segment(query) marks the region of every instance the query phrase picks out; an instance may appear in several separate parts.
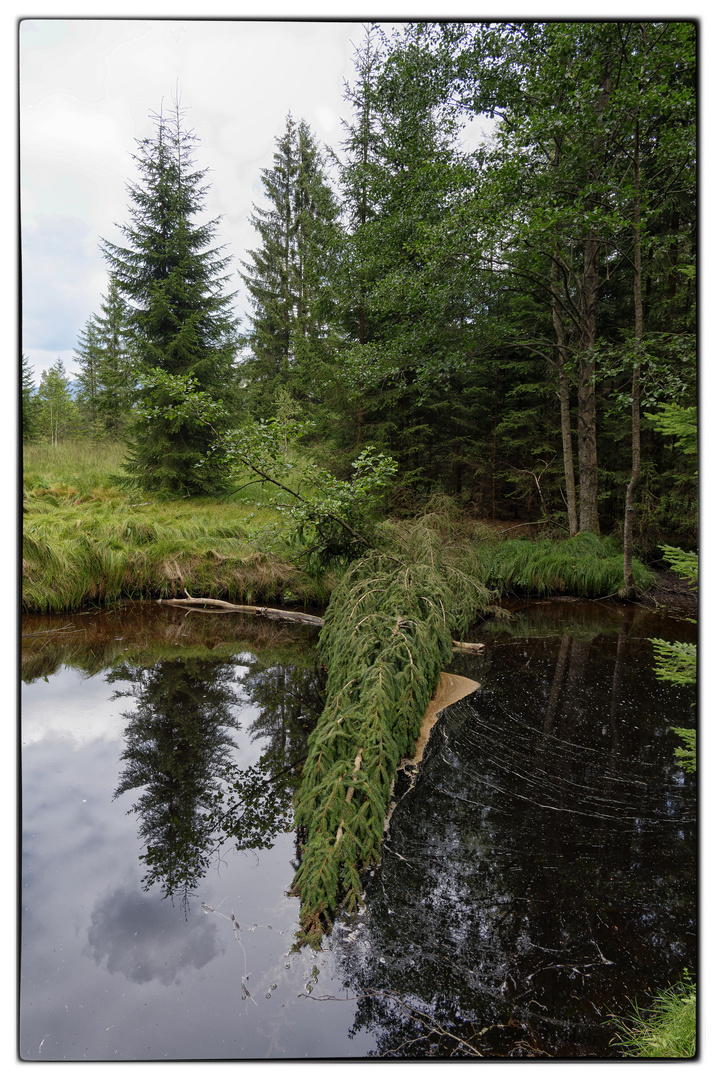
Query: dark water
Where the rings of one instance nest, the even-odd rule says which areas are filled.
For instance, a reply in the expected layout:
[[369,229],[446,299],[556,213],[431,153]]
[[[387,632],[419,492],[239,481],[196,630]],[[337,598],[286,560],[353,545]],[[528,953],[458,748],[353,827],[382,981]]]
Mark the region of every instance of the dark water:
[[673,726],[692,725],[694,690],[663,685],[653,677],[650,636],[692,640],[692,624],[627,608],[547,603],[527,605],[509,621],[483,625],[473,636],[488,643],[482,656],[457,656],[452,670],[480,681],[482,690],[447,710],[435,728],[416,783],[398,802],[379,869],[367,881],[367,912],[355,923],[338,922],[323,951],[292,951],[299,901],[286,895],[299,858],[291,823],[291,800],[309,732],[322,706],[322,680],[314,652],[316,632],[224,615],[187,614],[150,605],[129,605],[98,615],[24,619],[22,715],[22,899],[20,1053],[25,1060],[156,1060],[409,1057],[616,1057],[607,1018],[670,983],[696,964],[696,785],[675,762]]

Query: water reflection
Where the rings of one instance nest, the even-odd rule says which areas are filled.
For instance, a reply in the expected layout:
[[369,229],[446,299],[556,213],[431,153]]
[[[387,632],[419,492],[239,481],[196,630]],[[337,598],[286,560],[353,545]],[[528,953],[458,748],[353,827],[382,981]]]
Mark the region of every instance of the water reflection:
[[[28,618],[23,621],[23,679],[29,684],[69,664],[90,676],[105,669],[104,681],[118,687],[111,700],[127,699],[133,706],[122,713],[124,746],[115,800],[132,793],[136,796],[128,812],[138,818],[138,833],[144,848],[139,857],[144,868],[143,889],[159,888],[164,897],[179,901],[186,912],[192,894],[229,841],[239,849],[271,848],[278,834],[291,828],[293,799],[306,751],[306,740],[322,707],[322,675],[314,655],[316,630],[299,627],[286,628],[247,617],[185,612],[143,604],[130,604],[87,615]],[[241,715],[251,741],[263,747],[250,761],[239,759],[233,732],[239,731]]]
[[130,885],[119,885],[100,895],[92,910],[84,952],[111,975],[120,974],[135,983],[142,984],[156,981],[165,986],[179,983],[183,974],[189,969],[201,970],[226,948],[219,935],[217,925],[207,921],[181,924],[170,917],[166,907],[157,905]]
[[23,889],[21,1045],[24,1058],[112,1060],[291,1057],[616,1057],[605,1019],[696,965],[695,784],[675,762],[672,726],[692,723],[692,691],[655,682],[648,636],[690,638],[690,627],[626,608],[540,603],[470,635],[487,643],[482,656],[457,655],[452,670],[482,683],[482,691],[449,709],[435,728],[414,787],[396,807],[379,871],[367,882],[367,911],[357,923],[337,924],[322,953],[292,953],[298,903],[285,895],[292,878],[291,803],[311,727],[322,703],[322,679],[312,651],[317,632],[242,619],[141,607],[85,616],[24,620]]
[[393,1057],[617,1057],[605,1019],[613,1012],[625,1014],[634,997],[645,1002],[653,988],[667,985],[696,964],[696,897],[695,788],[673,759],[672,717],[691,714],[691,694],[658,684],[653,676],[651,650],[629,617],[614,619],[610,634],[583,624],[555,623],[548,636],[541,612],[542,634],[516,634],[516,626],[497,627],[482,658],[457,658],[457,668],[482,684],[482,690],[452,707],[434,731],[416,786],[394,813],[381,868],[368,885],[368,912],[360,928],[337,927],[332,943],[346,971],[346,983],[360,999],[353,1031],[368,1030],[377,1038],[377,1055]]
[[188,658],[160,662],[147,669],[121,663],[106,676],[107,681],[129,683],[113,696],[132,698],[135,707],[121,715],[128,722],[124,732],[126,746],[120,759],[125,763],[113,798],[141,789],[130,810],[140,819],[138,833],[147,849],[140,857],[146,867],[142,886],[147,890],[157,882],[167,897],[179,897],[184,905],[209,866],[212,851],[216,849],[215,830],[208,813],[222,791],[221,781],[232,765],[232,752],[236,745],[229,732],[239,725],[234,665]]
[[257,762],[240,770],[235,767],[224,772],[225,789],[212,806],[211,823],[223,842],[231,839],[238,849],[256,849],[270,847],[277,833],[292,829],[294,797],[306,755],[306,741],[323,707],[323,673],[311,654],[304,654],[304,662],[296,656],[294,663],[272,661],[264,654],[248,656],[240,683],[240,700],[258,712],[247,728],[252,741],[261,740],[265,748]]

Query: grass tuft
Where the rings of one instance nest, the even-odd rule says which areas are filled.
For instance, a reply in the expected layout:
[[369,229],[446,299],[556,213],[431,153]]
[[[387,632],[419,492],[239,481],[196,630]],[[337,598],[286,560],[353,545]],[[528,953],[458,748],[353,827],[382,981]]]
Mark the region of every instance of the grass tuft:
[[681,981],[656,997],[647,1011],[643,1012],[634,1006],[634,1014],[619,1022],[620,1032],[613,1042],[621,1047],[628,1056],[641,1058],[684,1059],[694,1058],[696,1054],[696,983],[685,973]]
[[[539,596],[567,594],[589,598],[616,597],[621,598],[624,594],[623,559],[619,545],[611,538],[603,539],[589,533],[583,533],[574,537],[559,541],[542,538],[535,540],[515,539],[484,545],[487,586],[498,588],[502,593]],[[639,591],[646,591],[654,582],[656,576],[635,557],[633,563],[636,585]]]

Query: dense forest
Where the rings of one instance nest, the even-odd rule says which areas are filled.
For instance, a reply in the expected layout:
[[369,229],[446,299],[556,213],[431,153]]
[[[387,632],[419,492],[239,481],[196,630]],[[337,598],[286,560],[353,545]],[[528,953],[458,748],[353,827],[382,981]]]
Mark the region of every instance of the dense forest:
[[434,492],[448,494],[476,519],[546,522],[565,533],[613,534],[644,557],[656,558],[660,541],[689,547],[696,544],[696,98],[697,28],[692,22],[414,23],[389,37],[380,25],[367,25],[346,92],[345,138],[340,148],[322,148],[306,122],[288,113],[252,219],[257,243],[239,270],[251,307],[241,324],[234,317],[230,253],[213,247],[218,222],[205,220],[206,173],[194,163],[202,150],[179,105],[154,117],[154,135],[137,143],[129,216],[120,245],[102,241],[109,272],[106,294],[76,340],[77,381],[72,387],[61,361],[44,373],[38,390],[23,362],[23,440],[124,439],[130,445],[127,472],[146,490],[185,496],[223,492],[232,484],[224,433],[281,424],[340,481],[349,478],[358,455],[369,447],[395,464],[384,505],[394,516],[415,513]]

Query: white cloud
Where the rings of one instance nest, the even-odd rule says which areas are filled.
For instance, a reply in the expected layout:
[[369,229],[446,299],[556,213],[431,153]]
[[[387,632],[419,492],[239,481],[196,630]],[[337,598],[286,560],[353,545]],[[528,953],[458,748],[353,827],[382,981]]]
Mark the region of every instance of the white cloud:
[[153,134],[152,113],[171,103],[178,87],[189,127],[199,136],[197,165],[209,169],[208,212],[223,219],[218,239],[233,258],[235,275],[256,237],[249,220],[254,202],[261,200],[260,169],[271,166],[276,137],[281,134],[287,113],[306,119],[320,142],[339,145],[344,81],[352,76],[353,43],[361,40],[360,24],[336,22],[191,21],[179,19],[141,21],[116,19],[27,20],[20,25],[20,112],[23,350],[37,364],[46,355],[70,355],[86,320],[97,310],[107,283],[107,269],[99,249],[100,237],[119,241],[118,226],[127,221],[129,198],[125,185],[138,178],[131,158],[138,140]]

